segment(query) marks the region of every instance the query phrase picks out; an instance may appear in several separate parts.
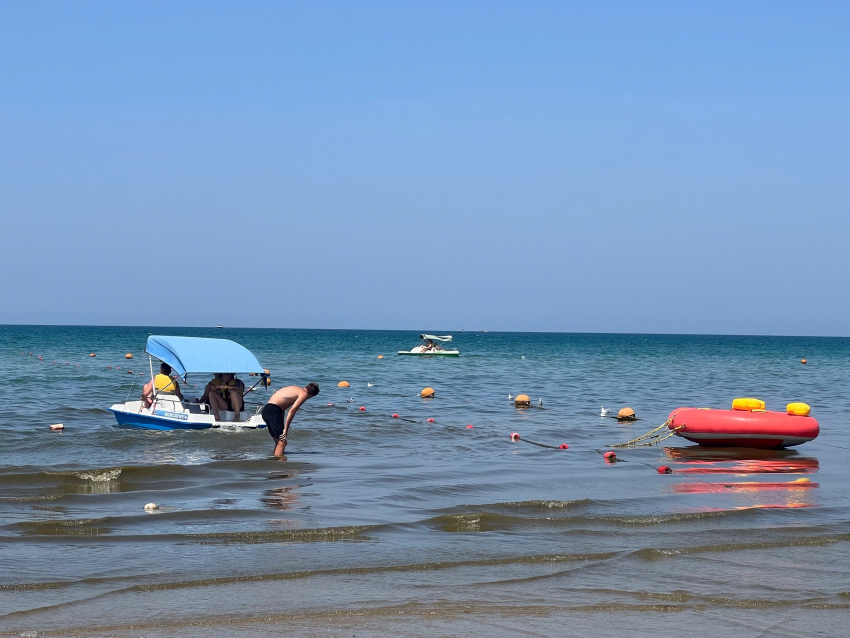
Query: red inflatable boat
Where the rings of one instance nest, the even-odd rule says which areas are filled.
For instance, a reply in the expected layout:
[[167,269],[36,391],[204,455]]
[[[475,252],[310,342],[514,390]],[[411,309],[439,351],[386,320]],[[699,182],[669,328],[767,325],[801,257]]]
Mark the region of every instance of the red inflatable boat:
[[669,415],[668,426],[675,434],[695,443],[708,446],[729,446],[773,449],[798,445],[815,439],[819,433],[819,423],[808,414],[809,410],[805,404],[789,404],[786,413],[767,411],[763,409],[744,409],[720,410],[705,408],[678,408]]

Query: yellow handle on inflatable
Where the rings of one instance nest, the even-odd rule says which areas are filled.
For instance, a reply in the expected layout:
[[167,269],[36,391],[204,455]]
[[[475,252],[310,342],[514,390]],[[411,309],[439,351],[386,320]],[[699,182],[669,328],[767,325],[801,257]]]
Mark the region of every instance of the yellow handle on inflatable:
[[801,402],[789,403],[786,408],[787,414],[791,415],[800,416],[810,416],[811,409],[809,405]]
[[755,398],[735,398],[732,403],[732,410],[752,411],[753,410],[765,410],[765,402]]

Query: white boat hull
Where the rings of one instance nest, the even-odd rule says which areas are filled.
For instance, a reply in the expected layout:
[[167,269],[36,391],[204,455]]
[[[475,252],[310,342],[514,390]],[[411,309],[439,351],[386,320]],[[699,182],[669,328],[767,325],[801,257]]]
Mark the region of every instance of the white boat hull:
[[422,351],[417,348],[415,348],[409,351],[398,351],[398,355],[427,356],[442,356],[457,357],[460,353],[456,350],[440,350]]

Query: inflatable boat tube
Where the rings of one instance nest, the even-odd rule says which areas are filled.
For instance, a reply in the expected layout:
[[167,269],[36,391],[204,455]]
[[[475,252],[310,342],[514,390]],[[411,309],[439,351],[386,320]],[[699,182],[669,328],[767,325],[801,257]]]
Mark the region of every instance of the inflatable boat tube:
[[813,417],[767,411],[722,410],[682,407],[670,413],[668,426],[676,435],[698,444],[708,446],[730,446],[771,449],[795,446],[815,439],[819,433],[819,424]]

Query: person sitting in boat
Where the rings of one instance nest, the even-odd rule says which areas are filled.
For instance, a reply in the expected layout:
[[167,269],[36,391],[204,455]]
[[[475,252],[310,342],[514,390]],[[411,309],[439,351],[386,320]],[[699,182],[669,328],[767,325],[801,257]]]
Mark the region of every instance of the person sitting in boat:
[[433,351],[437,349],[437,347],[433,341],[434,340],[428,339],[425,342],[423,349],[424,352],[428,352]]
[[170,377],[172,369],[167,363],[161,363],[160,368],[160,373],[155,376],[153,380],[148,382],[143,388],[142,396],[142,400],[145,407],[151,407],[155,388],[157,394],[175,394],[182,402],[183,398],[178,382]]
[[231,373],[216,373],[213,378],[207,385],[199,403],[208,403],[212,409],[216,421],[220,421],[220,410],[227,410],[235,412],[234,421],[239,421],[243,405],[244,383]]

